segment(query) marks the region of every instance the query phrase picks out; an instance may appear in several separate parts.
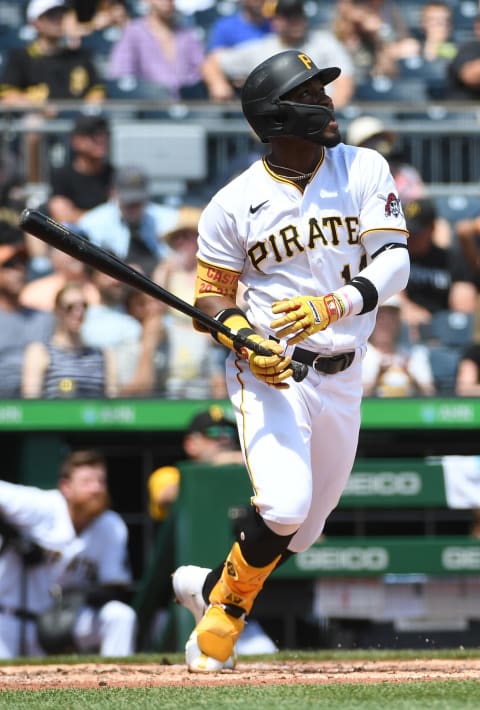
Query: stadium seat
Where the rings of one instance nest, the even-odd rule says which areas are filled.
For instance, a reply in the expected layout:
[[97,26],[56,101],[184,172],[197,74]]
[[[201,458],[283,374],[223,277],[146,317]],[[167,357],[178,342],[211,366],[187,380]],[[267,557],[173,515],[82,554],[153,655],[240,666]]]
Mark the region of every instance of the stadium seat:
[[404,77],[392,78],[385,76],[377,76],[357,85],[354,96],[355,99],[361,101],[379,101],[390,102],[394,101],[416,103],[421,103],[423,108],[427,99],[426,88],[423,79],[416,77]]
[[428,348],[430,362],[438,395],[445,395],[453,394],[455,389],[455,382],[458,366],[463,350],[473,341],[474,331],[474,315],[446,310],[433,314],[431,322],[420,327],[420,337]]
[[444,310],[433,314],[432,319],[429,325],[427,340],[432,344],[436,344],[461,349],[465,347],[473,341],[474,331],[474,318],[473,314]]
[[448,61],[441,59],[430,61],[426,61],[420,56],[416,56],[398,60],[401,81],[415,79],[423,82],[427,95],[432,99],[442,100],[447,98],[448,86],[447,71]]
[[33,39],[33,36],[27,32],[25,32],[23,27],[18,28],[4,26],[0,26],[0,47],[2,52],[5,53],[12,49],[18,48],[24,46]]
[[24,8],[20,2],[12,2],[12,0],[0,0],[0,28],[14,28],[18,29],[22,24],[24,20]]
[[115,99],[144,99],[163,100],[168,98],[168,91],[160,85],[144,80],[140,80],[133,76],[130,76],[117,79],[105,79],[103,82],[106,92],[108,98]]
[[478,1],[472,0],[456,0],[453,6],[453,16],[454,38],[457,44],[460,44],[475,38],[473,30],[473,21],[479,11]]
[[433,198],[440,216],[447,220],[453,225],[460,219],[470,219],[480,214],[480,189],[478,195],[467,195],[463,194],[437,195]]
[[453,395],[455,391],[455,384],[457,372],[461,354],[459,349],[442,345],[433,345],[429,347],[429,358],[437,394],[443,396]]

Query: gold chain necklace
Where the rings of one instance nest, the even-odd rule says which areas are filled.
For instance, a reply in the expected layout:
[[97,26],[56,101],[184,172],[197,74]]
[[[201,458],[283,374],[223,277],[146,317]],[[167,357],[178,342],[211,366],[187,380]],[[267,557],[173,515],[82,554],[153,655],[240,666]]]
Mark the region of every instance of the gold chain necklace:
[[270,160],[266,160],[267,164],[271,167],[279,170],[286,171],[290,171],[297,174],[294,176],[282,175],[282,177],[286,177],[287,179],[295,181],[296,180],[300,181],[306,179],[310,178],[314,173],[315,169],[310,172],[306,173],[302,173],[294,169],[287,167],[274,164]]

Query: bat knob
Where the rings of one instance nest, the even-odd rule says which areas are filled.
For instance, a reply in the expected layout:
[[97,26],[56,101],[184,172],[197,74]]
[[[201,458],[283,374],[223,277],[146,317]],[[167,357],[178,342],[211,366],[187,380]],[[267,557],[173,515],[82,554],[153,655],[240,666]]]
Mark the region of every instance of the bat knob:
[[308,367],[306,364],[297,362],[292,360],[291,366],[293,370],[293,378],[295,382],[301,382],[307,376],[308,372]]

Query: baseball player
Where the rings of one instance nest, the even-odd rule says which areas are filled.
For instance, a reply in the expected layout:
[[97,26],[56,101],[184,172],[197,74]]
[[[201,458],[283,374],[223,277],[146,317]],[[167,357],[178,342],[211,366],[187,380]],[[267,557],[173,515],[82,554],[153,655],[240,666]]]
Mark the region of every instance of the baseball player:
[[[53,605],[52,591],[60,589],[74,590],[84,594],[84,603],[78,608],[71,628],[63,629],[61,634],[58,628],[44,629],[45,639],[49,646],[57,643],[60,635],[77,651],[98,651],[105,656],[128,656],[135,651],[136,615],[123,596],[132,580],[127,561],[127,528],[118,514],[108,508],[109,499],[107,487],[105,460],[101,453],[93,450],[71,452],[61,467],[58,489],[48,490],[0,481],[0,529],[3,534],[0,556],[0,658],[12,658],[20,655],[45,656],[45,647],[40,644],[37,629],[39,617]],[[24,554],[27,549],[36,551],[26,559]]]
[[[245,349],[237,353],[231,340],[219,334],[218,339],[232,350],[227,359],[227,387],[235,413],[245,462],[252,485],[251,512],[223,564],[202,577],[196,566],[182,566],[172,575],[175,598],[196,614],[205,611],[186,644],[186,660],[190,672],[218,671],[231,662],[234,647],[257,596],[271,572],[290,555],[308,549],[321,534],[327,517],[337,504],[352,467],[358,442],[361,396],[361,361],[374,325],[377,305],[405,287],[409,273],[406,227],[395,185],[386,161],[377,151],[342,144],[332,102],[325,89],[341,73],[337,67],[318,68],[309,56],[291,49],[272,56],[252,70],[242,90],[242,110],[259,139],[270,144],[269,153],[220,190],[206,207],[200,219],[196,305],[217,320],[271,349],[270,358]],[[291,358],[308,365],[308,376],[300,383],[292,381]],[[237,289],[240,284],[244,295],[241,310],[237,304]]]

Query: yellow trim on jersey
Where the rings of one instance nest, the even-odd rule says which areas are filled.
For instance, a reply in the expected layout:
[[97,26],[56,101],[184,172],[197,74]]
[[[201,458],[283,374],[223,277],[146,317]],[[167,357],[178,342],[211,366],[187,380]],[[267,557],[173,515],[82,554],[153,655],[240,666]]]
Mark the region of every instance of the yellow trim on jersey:
[[[280,182],[295,186],[303,193],[303,188],[297,182],[286,177],[278,174],[269,166],[265,156],[262,160],[264,167],[269,175],[274,179]],[[317,173],[324,161],[325,157],[325,150],[322,146],[322,154],[310,178],[308,179],[307,184],[310,183]]]
[[244,360],[238,357],[235,361],[235,365],[237,369],[237,379],[241,386],[240,411],[242,418],[242,428],[241,432],[242,446],[244,453],[245,466],[254,492],[254,494],[250,499],[253,506],[254,504],[254,499],[258,494],[258,490],[255,484],[252,470],[249,459],[246,436],[245,430],[246,428],[246,418],[244,404],[245,398],[245,394],[247,390],[246,386],[241,376],[243,373],[243,368],[240,366],[243,364],[245,368],[248,368],[248,363]]
[[366,230],[359,235],[359,240],[362,240],[365,235],[370,234],[376,232],[383,232],[387,235],[390,233],[399,233],[403,235],[408,239],[409,238],[409,234],[408,230],[399,228],[387,228],[377,227],[379,228],[374,228]]
[[195,300],[204,297],[214,295],[226,296],[234,300],[236,299],[238,284],[241,273],[230,269],[213,265],[198,259],[197,262],[197,272],[195,288]]

